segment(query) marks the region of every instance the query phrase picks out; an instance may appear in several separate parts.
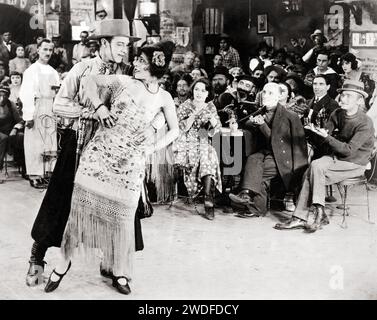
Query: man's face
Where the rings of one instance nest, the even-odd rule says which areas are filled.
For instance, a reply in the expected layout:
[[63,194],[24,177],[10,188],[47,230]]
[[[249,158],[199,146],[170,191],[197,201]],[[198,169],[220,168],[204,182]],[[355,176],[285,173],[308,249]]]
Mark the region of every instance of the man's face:
[[267,75],[266,79],[267,77],[267,82],[271,83],[272,82],[278,83],[279,81],[279,76],[277,72],[273,70]]
[[38,44],[42,42],[41,41],[43,40],[43,37],[42,36],[38,36],[36,39],[36,43]]
[[129,42],[130,44],[129,39],[128,37],[120,36],[117,36],[113,37],[110,43],[110,47],[111,49],[110,54],[112,54],[112,59],[108,59],[111,61],[111,60],[119,64],[123,61],[128,62],[128,58]]
[[327,94],[328,91],[330,87],[330,85],[327,85],[325,79],[320,77],[319,78],[315,78],[313,81],[313,91],[316,97],[321,97]]
[[10,32],[6,32],[3,34],[3,38],[4,42],[8,43],[9,42],[11,41],[12,36]]
[[215,74],[212,80],[212,86],[215,94],[219,94],[223,93],[226,89],[228,84],[228,81],[226,76],[221,74]]
[[329,63],[328,56],[323,54],[319,54],[317,58],[317,65],[319,70],[321,70],[325,71],[327,68]]
[[352,91],[342,91],[340,95],[340,102],[339,104],[341,108],[347,111],[352,109],[356,107],[357,106],[359,106],[363,98],[359,93]]
[[39,56],[39,61],[43,63],[47,64],[53,52],[54,46],[54,44],[52,43],[43,42],[39,47],[37,51]]
[[298,89],[298,85],[296,81],[294,79],[290,78],[285,81],[290,87],[292,91],[292,92],[296,92]]
[[88,40],[87,41],[88,35],[89,34],[85,32],[81,32],[80,36],[81,42],[81,43],[85,44]]
[[252,75],[256,78],[260,78],[263,74],[263,70],[255,70]]
[[265,58],[267,55],[267,50],[265,49],[260,49],[259,52],[259,56],[263,58]]
[[20,58],[23,58],[25,54],[24,48],[22,47],[18,47],[16,50],[16,56]]
[[256,89],[254,83],[248,80],[243,79],[239,81],[237,85],[237,90],[240,94],[242,99],[243,98],[247,98],[250,95],[254,94]]
[[13,75],[10,77],[11,83],[12,85],[17,86],[21,84],[21,76],[17,75]]
[[215,55],[213,60],[214,66],[214,67],[223,65],[223,59],[221,55]]
[[228,40],[222,39],[219,44],[220,50],[225,50],[226,52],[229,48],[229,43],[226,41]]
[[195,80],[201,77],[201,71],[198,69],[193,69],[190,74],[193,79],[194,80]]
[[262,93],[262,97],[263,105],[266,106],[267,110],[271,110],[275,108],[277,105],[279,101],[281,94],[281,89],[278,84],[274,83],[267,83],[264,87]]
[[184,61],[185,65],[190,66],[192,66],[194,61],[195,55],[196,54],[191,53],[187,53],[184,57]]
[[8,100],[8,94],[4,92],[0,92],[0,105],[2,106],[6,104]]
[[189,92],[189,87],[186,81],[184,80],[179,80],[177,84],[177,88],[176,91],[178,96],[183,97],[187,96]]
[[5,75],[5,70],[4,66],[0,66],[0,79],[2,79]]

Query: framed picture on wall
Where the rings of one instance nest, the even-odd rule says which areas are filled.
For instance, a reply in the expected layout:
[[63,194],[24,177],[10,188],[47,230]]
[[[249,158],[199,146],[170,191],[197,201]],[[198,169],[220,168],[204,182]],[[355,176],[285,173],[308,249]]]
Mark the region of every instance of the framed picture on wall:
[[274,37],[272,36],[265,36],[264,35],[263,40],[266,42],[268,46],[273,47],[274,47]]
[[267,34],[268,32],[268,15],[266,14],[261,14],[257,15],[257,33],[260,34]]

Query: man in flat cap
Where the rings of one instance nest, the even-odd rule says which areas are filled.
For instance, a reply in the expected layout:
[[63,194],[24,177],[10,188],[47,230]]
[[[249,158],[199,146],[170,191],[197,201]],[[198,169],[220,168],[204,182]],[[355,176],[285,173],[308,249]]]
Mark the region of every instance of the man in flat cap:
[[[321,128],[317,127],[312,124],[305,127],[313,132],[322,138],[322,143],[328,147],[327,154],[318,159],[313,161],[305,174],[305,179],[298,200],[296,209],[291,219],[286,223],[278,223],[274,229],[283,230],[298,229],[303,228],[308,232],[314,232],[330,222],[325,212],[325,207],[326,185],[330,185],[349,178],[357,177],[363,174],[366,169],[367,164],[371,158],[374,146],[374,129],[372,121],[360,108],[364,99],[368,96],[364,89],[364,85],[362,82],[353,80],[346,80],[342,88],[337,91],[340,93],[340,108],[336,109],[330,116],[325,128]],[[314,213],[314,222],[308,223],[310,217],[308,212],[311,208]]]

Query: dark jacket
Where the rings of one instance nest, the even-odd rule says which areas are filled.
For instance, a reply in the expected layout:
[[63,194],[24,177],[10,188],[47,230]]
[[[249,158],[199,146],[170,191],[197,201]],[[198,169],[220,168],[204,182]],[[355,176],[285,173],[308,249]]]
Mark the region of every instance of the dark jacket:
[[320,127],[323,127],[329,118],[332,112],[339,107],[338,103],[327,94],[316,103],[314,103],[314,98],[312,98],[309,102],[309,109],[313,110],[312,116],[311,114],[310,122],[315,123],[318,114],[324,107],[324,113],[325,117],[323,125]]
[[271,144],[273,153],[278,170],[287,191],[294,191],[301,186],[302,176],[308,165],[308,155],[304,129],[298,116],[294,113],[285,109],[282,105],[278,105],[275,114],[272,124],[271,133]]
[[16,44],[12,42],[11,43],[11,49],[9,52],[6,46],[4,45],[3,40],[0,36],[0,60],[4,62],[6,68],[8,71],[9,60],[10,60],[16,57]]

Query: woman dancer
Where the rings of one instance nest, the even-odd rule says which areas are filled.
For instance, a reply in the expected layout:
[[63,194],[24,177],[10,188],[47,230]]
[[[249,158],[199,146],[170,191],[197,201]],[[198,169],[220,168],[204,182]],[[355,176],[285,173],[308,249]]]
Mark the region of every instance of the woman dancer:
[[[129,294],[131,291],[128,283],[132,276],[133,256],[135,249],[134,220],[145,172],[145,160],[147,155],[169,144],[178,137],[178,126],[174,103],[169,93],[159,87],[158,80],[165,72],[170,62],[174,46],[172,42],[161,42],[154,45],[142,47],[141,53],[134,62],[134,78],[121,75],[109,75],[89,76],[80,83],[83,87],[81,101],[92,109],[94,116],[100,119],[101,127],[83,151],[76,175],[70,214],[65,230],[61,247],[64,259],[53,271],[45,288],[46,293],[55,290],[71,265],[70,259],[77,247],[83,248],[86,257],[95,257],[93,248],[101,249],[103,255],[102,268],[112,280],[112,284],[121,294]],[[169,129],[164,137],[152,145],[146,139],[146,129],[154,117],[161,109],[164,113]],[[110,105],[110,110],[105,105]]]

